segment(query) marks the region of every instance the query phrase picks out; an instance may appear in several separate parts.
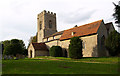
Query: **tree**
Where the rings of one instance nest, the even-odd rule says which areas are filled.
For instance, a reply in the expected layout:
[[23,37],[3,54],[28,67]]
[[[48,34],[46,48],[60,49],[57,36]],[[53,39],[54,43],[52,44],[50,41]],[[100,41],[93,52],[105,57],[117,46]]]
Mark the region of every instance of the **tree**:
[[30,37],[29,41],[28,46],[33,42],[37,42],[37,34],[34,36]]
[[8,45],[10,44],[10,40],[4,40],[6,41],[2,41],[2,43],[4,46],[4,48]]
[[12,55],[16,56],[16,54],[24,54],[26,49],[24,42],[21,40],[15,39],[11,39],[13,40],[9,40],[3,41],[4,49],[4,50],[3,54],[6,55]]
[[1,42],[3,45],[3,49],[2,54],[4,54],[4,49],[8,46],[6,45],[10,45],[10,40],[6,40]]
[[37,42],[37,36],[33,36],[32,41],[33,42]]
[[34,36],[30,37],[29,44],[33,42],[37,42],[37,34]]
[[115,19],[115,23],[120,24],[120,0],[117,6],[114,2],[113,5],[114,3],[115,7],[113,15]]
[[110,55],[112,56],[116,56],[120,54],[120,34],[116,31],[112,31],[114,32],[111,32],[107,39],[105,41],[105,45],[108,50]]
[[52,46],[50,49],[50,56],[55,57],[62,57],[63,56],[62,49],[60,46]]
[[69,50],[69,57],[75,59],[83,58],[82,57],[82,40],[78,37],[74,37],[70,39]]

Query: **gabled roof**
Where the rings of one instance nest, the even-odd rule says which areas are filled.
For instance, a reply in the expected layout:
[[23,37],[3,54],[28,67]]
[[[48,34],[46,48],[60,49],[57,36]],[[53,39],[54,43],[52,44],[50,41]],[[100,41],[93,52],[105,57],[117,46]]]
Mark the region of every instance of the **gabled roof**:
[[33,46],[35,50],[48,50],[45,43],[32,43]]
[[[101,22],[104,20],[100,20],[98,21],[97,21],[87,24],[80,26],[69,29],[64,31],[60,39],[61,40],[69,39],[75,36],[84,36],[93,34],[97,33],[98,29],[101,24]],[[74,35],[71,34],[74,33]]]

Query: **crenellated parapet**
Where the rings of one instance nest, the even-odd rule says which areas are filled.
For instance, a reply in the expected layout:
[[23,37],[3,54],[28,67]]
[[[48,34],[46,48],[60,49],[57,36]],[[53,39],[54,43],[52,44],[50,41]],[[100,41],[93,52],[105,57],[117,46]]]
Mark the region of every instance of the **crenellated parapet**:
[[45,15],[45,14],[49,15],[56,16],[56,13],[55,13],[48,11],[45,10],[43,11],[42,12],[38,14],[38,19],[40,15]]

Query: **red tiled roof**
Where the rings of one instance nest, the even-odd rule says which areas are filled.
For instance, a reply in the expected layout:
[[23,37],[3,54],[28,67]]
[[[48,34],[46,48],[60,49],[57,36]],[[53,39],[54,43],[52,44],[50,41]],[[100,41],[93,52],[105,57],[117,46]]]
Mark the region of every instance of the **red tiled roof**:
[[[101,24],[101,22],[104,20],[100,20],[98,21],[97,21],[87,24],[80,26],[69,29],[64,31],[60,39],[61,40],[63,40],[71,38],[75,36],[83,36],[92,34],[97,33],[97,31],[99,27]],[[72,32],[74,32],[74,35],[72,35]]]
[[33,46],[35,50],[48,50],[45,43],[32,43]]

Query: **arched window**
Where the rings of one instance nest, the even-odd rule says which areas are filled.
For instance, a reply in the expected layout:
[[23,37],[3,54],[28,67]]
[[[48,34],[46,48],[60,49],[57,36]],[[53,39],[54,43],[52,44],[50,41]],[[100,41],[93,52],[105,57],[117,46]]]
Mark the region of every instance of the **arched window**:
[[104,34],[101,38],[101,45],[105,45],[105,37]]
[[40,21],[40,31],[42,28],[42,21]]
[[52,28],[52,22],[53,21],[49,20],[49,28]]

